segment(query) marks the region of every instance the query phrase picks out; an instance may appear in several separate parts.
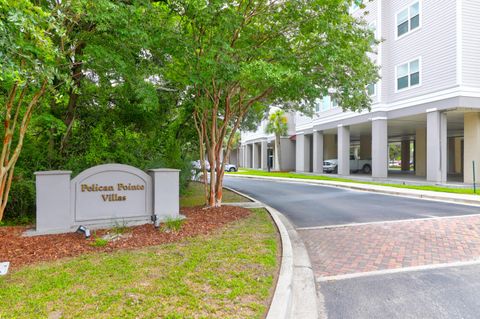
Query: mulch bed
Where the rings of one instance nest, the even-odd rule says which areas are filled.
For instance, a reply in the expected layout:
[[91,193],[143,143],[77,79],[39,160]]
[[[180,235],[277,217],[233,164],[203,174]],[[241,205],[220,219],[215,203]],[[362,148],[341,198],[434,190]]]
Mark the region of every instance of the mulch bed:
[[[121,249],[137,248],[179,241],[186,238],[209,233],[231,222],[247,217],[251,213],[248,209],[230,206],[223,206],[219,208],[204,209],[201,207],[185,208],[180,212],[187,217],[179,232],[165,232],[161,231],[150,224],[131,227],[127,230],[128,235],[110,242],[104,247],[93,247],[94,236],[86,240],[82,234],[73,233],[53,235],[46,235],[30,237],[21,236],[28,228],[19,226],[9,227],[0,227],[0,262],[9,261],[11,269],[17,269],[22,266],[42,261],[50,261],[68,257],[72,257],[93,252],[109,252]],[[96,236],[100,237],[106,234],[109,230],[96,230]]]

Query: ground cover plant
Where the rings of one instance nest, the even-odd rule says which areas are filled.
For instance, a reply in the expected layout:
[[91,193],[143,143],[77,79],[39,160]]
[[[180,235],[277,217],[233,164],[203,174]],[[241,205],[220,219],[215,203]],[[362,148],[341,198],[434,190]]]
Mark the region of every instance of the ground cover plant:
[[[190,184],[185,192],[185,194],[181,196],[180,201],[180,205],[183,207],[191,207],[204,204],[204,197],[203,188],[204,186],[200,183],[195,182]],[[245,202],[249,202],[250,200],[233,192],[224,190],[224,202],[226,203]]]
[[[36,237],[37,246],[26,245],[12,246],[7,240],[16,234],[15,243],[19,240],[21,232],[25,227],[14,227],[15,232],[1,226],[0,237],[7,246],[0,246],[0,256],[5,256],[13,250],[23,252],[23,258],[12,260],[12,273],[0,278],[0,318],[199,318],[262,318],[268,308],[269,299],[272,294],[278,266],[278,242],[276,230],[267,212],[262,209],[250,210],[227,206],[205,210],[200,205],[204,203],[202,184],[192,183],[181,200],[192,207],[182,206],[181,212],[188,217],[180,223],[173,221],[172,229],[180,225],[177,231],[167,233],[148,225],[129,228],[117,226],[107,231],[96,231],[91,240],[85,240],[78,234],[68,234]],[[116,240],[105,240],[101,237],[109,233],[126,237]],[[229,191],[224,192],[235,201],[240,201],[239,195]]]
[[235,222],[209,236],[202,235],[175,243],[132,250],[124,250],[108,253],[96,253],[74,258],[28,266],[0,279],[0,318],[190,318],[261,318],[267,310],[276,272],[278,247],[276,239],[276,231],[266,211],[262,209],[255,209],[248,217]]
[[[400,188],[421,190],[460,194],[475,194],[472,188],[456,188],[437,186],[423,185],[409,185],[390,183],[384,183],[361,181],[331,176],[319,175],[313,175],[290,172],[268,172],[259,170],[245,169],[241,169],[237,172],[229,172],[226,174],[235,175],[264,176],[270,177],[289,178],[296,179],[319,180],[329,181],[348,182],[353,183],[386,186]],[[480,191],[478,189],[476,194],[480,195]]]
[[[3,260],[10,261],[12,269],[40,261],[48,261],[95,252],[111,252],[119,249],[138,248],[172,242],[186,238],[209,233],[231,222],[248,216],[249,211],[242,208],[229,206],[211,210],[206,210],[202,208],[203,199],[202,195],[203,189],[198,183],[193,183],[186,189],[188,194],[181,197],[181,213],[188,218],[181,221],[173,220],[162,223],[160,228],[156,229],[153,225],[144,225],[132,227],[126,227],[122,224],[117,224],[112,229],[94,230],[91,237],[87,240],[80,234],[73,233],[27,237],[21,235],[32,226],[8,226],[0,227],[0,255]],[[226,191],[227,196],[231,197],[234,201],[239,201],[244,198],[230,191]]]

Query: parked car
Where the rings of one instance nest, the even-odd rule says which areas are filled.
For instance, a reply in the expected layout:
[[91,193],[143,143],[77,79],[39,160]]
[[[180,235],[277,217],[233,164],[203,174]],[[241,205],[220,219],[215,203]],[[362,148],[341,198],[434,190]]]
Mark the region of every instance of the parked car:
[[[225,164],[225,171],[232,172],[236,172],[237,170],[237,169],[236,165],[232,164]],[[201,170],[201,164],[199,160],[192,162],[192,167],[197,170]],[[207,161],[205,161],[205,164],[207,171],[210,171],[210,163]]]
[[[350,155],[350,171],[354,172],[358,172],[361,171],[366,174],[371,173],[372,167],[372,165],[371,160],[362,160],[358,158],[357,159],[354,155]],[[330,160],[325,160],[323,163],[323,169],[325,173],[337,173],[338,171],[338,159],[328,159]]]
[[237,165],[231,164],[225,164],[225,171],[232,172],[236,172],[238,170],[236,166]]

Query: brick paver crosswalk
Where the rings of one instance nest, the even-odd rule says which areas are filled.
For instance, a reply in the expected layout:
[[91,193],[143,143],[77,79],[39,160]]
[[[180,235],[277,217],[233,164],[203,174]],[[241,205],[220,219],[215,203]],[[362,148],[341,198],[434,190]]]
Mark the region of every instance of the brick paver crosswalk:
[[372,224],[305,230],[298,230],[307,245],[316,277],[324,277],[381,270],[474,260],[480,257],[480,216],[470,216],[468,217],[444,218],[388,223]]

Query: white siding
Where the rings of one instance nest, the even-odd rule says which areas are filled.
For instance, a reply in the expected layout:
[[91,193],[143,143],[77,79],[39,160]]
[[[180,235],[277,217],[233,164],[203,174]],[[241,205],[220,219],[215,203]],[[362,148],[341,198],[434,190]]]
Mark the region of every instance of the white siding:
[[[383,102],[390,103],[452,87],[456,84],[456,5],[454,0],[421,0],[421,27],[396,40],[396,14],[402,9],[415,2],[411,0],[391,0],[383,2],[383,36],[385,40],[383,44],[383,94],[382,98]],[[420,56],[422,61],[421,70],[421,86],[399,92],[395,92],[396,87],[395,66],[404,63]]]
[[462,7],[463,7],[462,14],[462,26],[463,48],[462,52],[463,58],[463,86],[480,87],[480,0],[463,0]]

